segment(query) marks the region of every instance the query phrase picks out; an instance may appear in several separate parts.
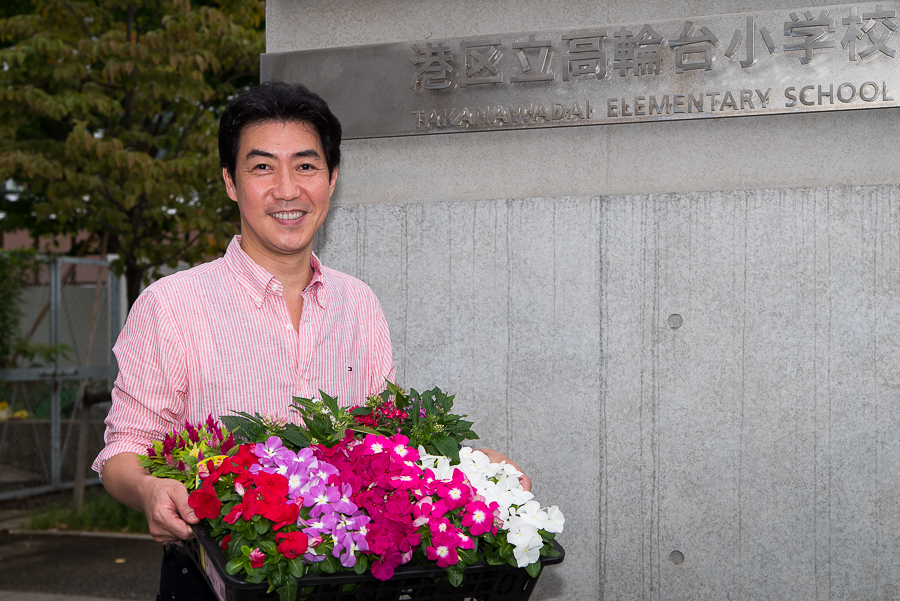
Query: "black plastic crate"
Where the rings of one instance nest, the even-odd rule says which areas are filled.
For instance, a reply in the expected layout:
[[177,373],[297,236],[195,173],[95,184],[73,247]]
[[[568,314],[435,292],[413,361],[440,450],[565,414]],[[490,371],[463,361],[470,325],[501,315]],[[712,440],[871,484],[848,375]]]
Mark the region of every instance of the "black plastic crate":
[[[434,566],[400,566],[389,581],[381,581],[368,574],[343,573],[330,575],[306,576],[299,580],[297,601],[528,601],[538,580],[529,576],[523,568],[514,568],[508,565],[494,566],[481,562],[467,567],[465,579],[460,587],[454,587],[447,582],[445,570]],[[252,584],[225,574],[226,557],[212,537],[204,523],[192,526],[196,538],[185,543],[188,553],[201,570],[221,601],[279,601],[276,592],[266,594],[267,584]],[[541,558],[542,567],[561,563],[565,555],[564,549],[554,540],[554,547],[562,555],[554,558]]]

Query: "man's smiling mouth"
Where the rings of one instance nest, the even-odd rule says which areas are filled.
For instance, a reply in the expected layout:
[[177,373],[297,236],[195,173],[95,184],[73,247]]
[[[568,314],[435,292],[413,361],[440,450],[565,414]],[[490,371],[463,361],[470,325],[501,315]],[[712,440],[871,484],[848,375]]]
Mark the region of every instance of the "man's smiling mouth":
[[291,212],[284,212],[272,213],[271,216],[283,220],[289,220],[298,219],[306,213],[302,211],[293,211]]

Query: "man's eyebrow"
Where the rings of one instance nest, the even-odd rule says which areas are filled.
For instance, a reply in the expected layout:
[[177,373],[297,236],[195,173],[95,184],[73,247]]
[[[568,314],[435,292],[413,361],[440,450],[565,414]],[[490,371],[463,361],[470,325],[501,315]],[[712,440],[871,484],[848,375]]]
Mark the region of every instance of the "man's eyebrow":
[[[245,155],[245,160],[255,157],[259,157],[271,159],[277,159],[276,155],[267,151],[256,149],[252,149]],[[294,153],[291,157],[295,159],[300,158],[314,158],[321,159],[321,155],[314,149],[307,149]]]

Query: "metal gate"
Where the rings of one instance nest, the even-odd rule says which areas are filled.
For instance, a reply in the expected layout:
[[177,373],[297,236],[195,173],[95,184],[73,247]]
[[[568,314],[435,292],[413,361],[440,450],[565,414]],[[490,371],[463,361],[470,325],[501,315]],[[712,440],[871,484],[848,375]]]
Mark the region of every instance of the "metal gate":
[[89,484],[99,482],[94,473],[88,474],[90,463],[102,447],[103,420],[109,408],[108,394],[116,374],[115,359],[110,351],[124,321],[123,286],[120,279],[109,273],[109,261],[67,257],[47,258],[33,286],[27,287],[22,301],[23,325],[30,340],[51,345],[66,345],[68,352],[44,366],[0,370],[0,500],[71,488],[80,475]]

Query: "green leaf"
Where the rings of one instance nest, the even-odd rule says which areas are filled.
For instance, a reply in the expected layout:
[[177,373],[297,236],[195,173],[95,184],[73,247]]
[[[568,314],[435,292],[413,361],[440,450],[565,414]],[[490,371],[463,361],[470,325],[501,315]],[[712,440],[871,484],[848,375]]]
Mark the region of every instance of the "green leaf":
[[287,578],[282,586],[278,587],[277,591],[280,601],[295,601],[297,598],[298,583],[296,578]]
[[236,574],[241,571],[245,567],[246,563],[246,559],[244,557],[240,557],[231,560],[227,562],[225,569],[226,573],[231,576]]
[[342,567],[338,559],[332,556],[330,552],[327,552],[324,560],[318,564],[321,568],[322,572],[328,574],[332,574],[338,571]]
[[531,577],[536,578],[540,574],[541,568],[541,561],[536,562],[528,565],[525,569],[526,571]]
[[307,448],[310,444],[310,440],[304,431],[298,427],[287,427],[281,434],[282,439],[298,448]]
[[340,411],[339,405],[336,397],[332,397],[326,394],[321,390],[319,391],[322,401],[328,410],[334,415],[338,415]]
[[365,573],[368,567],[368,561],[365,555],[361,555],[357,557],[357,561],[354,567],[354,573],[361,575]]
[[352,425],[348,428],[354,431],[367,434],[372,434],[377,436],[379,435],[383,435],[383,433],[369,427],[358,425]]
[[459,461],[459,452],[457,444],[453,439],[448,436],[443,435],[434,437],[433,444],[437,449],[440,454],[448,457],[457,462]]
[[462,549],[458,549],[457,552],[461,560],[467,565],[473,564],[477,562],[477,555],[474,550]]
[[260,571],[249,576],[246,580],[248,582],[257,584],[261,583],[266,579],[266,575]]
[[304,576],[306,569],[306,565],[300,557],[298,557],[293,559],[289,559],[288,562],[289,573],[295,578],[301,578]]
[[462,583],[465,576],[464,571],[464,567],[460,569],[459,564],[454,565],[446,567],[445,570],[448,575],[448,579],[451,585],[455,587],[459,587]]
[[356,416],[361,416],[368,415],[372,414],[372,409],[368,407],[363,406],[359,406],[350,411],[350,414]]

